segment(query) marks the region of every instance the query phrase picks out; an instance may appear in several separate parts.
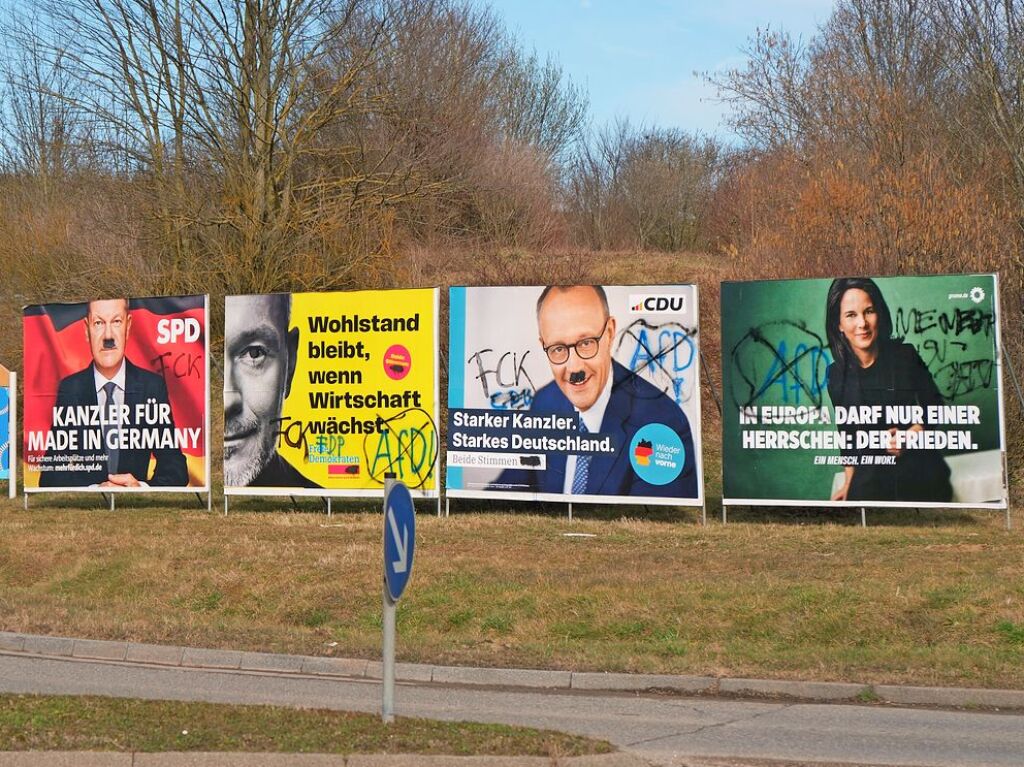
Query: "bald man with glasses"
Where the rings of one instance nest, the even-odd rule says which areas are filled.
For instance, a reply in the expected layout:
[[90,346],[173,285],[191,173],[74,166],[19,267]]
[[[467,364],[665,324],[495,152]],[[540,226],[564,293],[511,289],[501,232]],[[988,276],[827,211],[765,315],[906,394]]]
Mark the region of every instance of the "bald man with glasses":
[[[610,435],[617,448],[614,454],[548,454],[544,470],[508,469],[491,485],[492,489],[576,495],[633,496],[696,498],[698,494],[694,447],[689,422],[675,400],[612,359],[617,321],[610,314],[607,296],[600,286],[547,286],[536,302],[539,340],[553,373],[553,381],[538,390],[530,407],[531,412],[567,415],[577,414],[581,433],[604,436]],[[673,481],[658,486],[643,480],[634,470],[627,452],[636,432],[651,423],[662,424],[678,434],[686,454],[683,469]]]

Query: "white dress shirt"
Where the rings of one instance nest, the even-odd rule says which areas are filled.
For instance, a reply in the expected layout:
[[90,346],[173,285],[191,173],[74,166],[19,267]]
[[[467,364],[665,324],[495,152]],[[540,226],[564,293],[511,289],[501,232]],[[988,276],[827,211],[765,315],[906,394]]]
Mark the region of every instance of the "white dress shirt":
[[[604,388],[595,403],[587,411],[576,411],[586,427],[589,433],[594,434],[600,432],[601,426],[606,409],[610,400],[614,375],[613,370],[609,370],[609,375]],[[574,454],[567,455],[565,480],[563,486],[563,493],[571,494],[577,463],[578,456]]]

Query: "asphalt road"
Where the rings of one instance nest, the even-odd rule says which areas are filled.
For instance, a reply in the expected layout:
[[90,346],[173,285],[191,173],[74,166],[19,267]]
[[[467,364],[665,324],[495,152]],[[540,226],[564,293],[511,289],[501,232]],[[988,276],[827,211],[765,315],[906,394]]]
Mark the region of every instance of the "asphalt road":
[[[403,683],[396,690],[397,715],[514,724],[556,729],[602,738],[657,765],[677,765],[694,756],[936,767],[1022,767],[1024,763],[1024,715],[868,706],[758,702],[613,693],[547,692]],[[204,670],[0,654],[0,691],[19,693],[91,694],[123,697],[316,707],[369,712],[380,711],[380,682],[254,672]]]

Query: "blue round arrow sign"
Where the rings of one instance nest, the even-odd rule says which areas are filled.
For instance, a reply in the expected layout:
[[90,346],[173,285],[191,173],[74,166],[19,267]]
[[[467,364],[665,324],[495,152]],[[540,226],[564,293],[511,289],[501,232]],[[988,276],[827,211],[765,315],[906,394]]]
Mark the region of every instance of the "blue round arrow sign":
[[397,602],[403,593],[412,571],[415,543],[415,515],[412,497],[407,487],[400,482],[396,482],[389,492],[385,505],[384,536],[384,572],[387,591],[391,601]]

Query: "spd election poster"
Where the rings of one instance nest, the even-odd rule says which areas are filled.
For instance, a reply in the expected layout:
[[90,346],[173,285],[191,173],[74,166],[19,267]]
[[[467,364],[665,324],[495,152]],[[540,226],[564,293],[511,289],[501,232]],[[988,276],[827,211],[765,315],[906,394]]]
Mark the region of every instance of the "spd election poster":
[[454,497],[701,506],[703,498],[701,451],[697,288],[692,285],[657,286],[457,287],[450,290],[449,391],[447,433],[447,491]]
[[754,505],[936,506],[1004,507],[1007,501],[1003,454],[1005,447],[999,349],[998,284],[995,274],[975,274],[722,283],[721,294],[723,385],[723,496],[726,503]]
[[208,297],[194,296],[134,298],[117,297],[72,304],[46,304],[27,306],[23,312],[24,356],[24,479],[26,491],[203,491],[209,489],[208,356]]
[[239,495],[371,496],[381,491],[387,473],[393,473],[420,497],[437,497],[437,336],[438,292],[435,288],[321,293],[305,293],[227,296],[225,301],[224,454],[225,493]]

